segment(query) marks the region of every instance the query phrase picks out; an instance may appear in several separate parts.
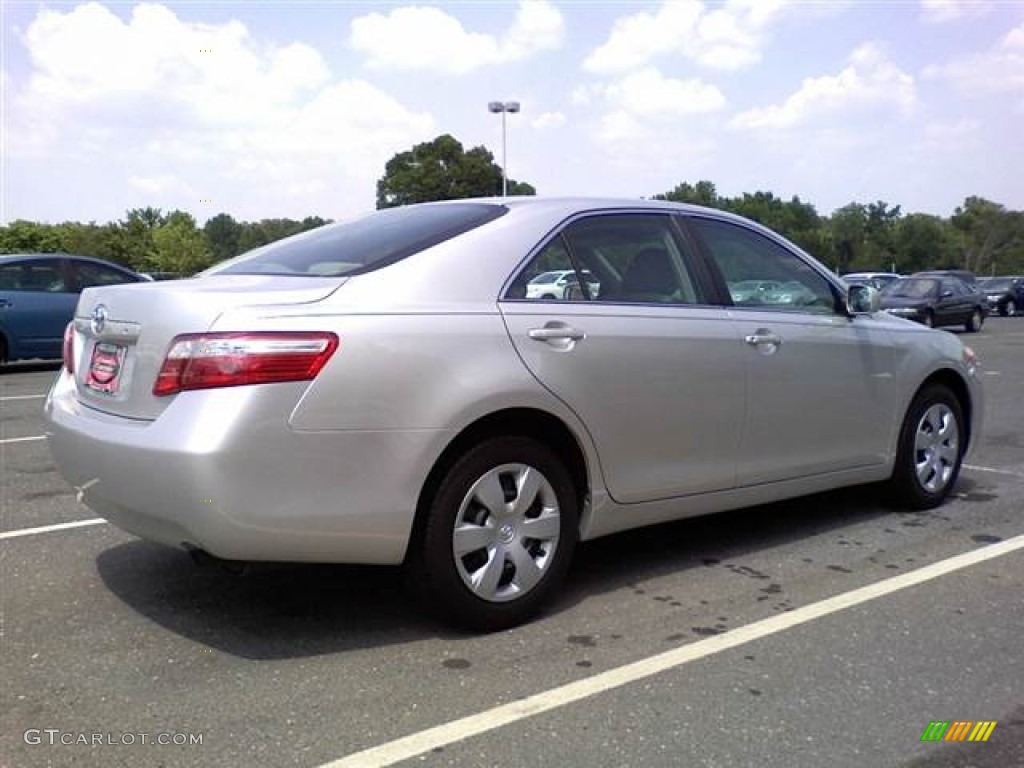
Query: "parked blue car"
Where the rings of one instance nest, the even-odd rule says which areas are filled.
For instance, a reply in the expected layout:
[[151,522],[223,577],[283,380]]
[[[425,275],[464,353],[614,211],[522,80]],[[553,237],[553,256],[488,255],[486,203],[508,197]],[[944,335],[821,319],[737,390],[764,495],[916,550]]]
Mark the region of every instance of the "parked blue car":
[[0,363],[33,358],[60,359],[64,330],[71,320],[81,291],[91,286],[148,281],[145,277],[124,267],[98,259],[59,253],[0,255]]

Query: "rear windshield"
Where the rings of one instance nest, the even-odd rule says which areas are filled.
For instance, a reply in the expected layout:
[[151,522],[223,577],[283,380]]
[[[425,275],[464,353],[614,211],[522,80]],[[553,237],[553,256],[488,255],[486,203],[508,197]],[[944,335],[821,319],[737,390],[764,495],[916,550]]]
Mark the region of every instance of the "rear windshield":
[[325,276],[342,276],[368,272],[396,262],[406,257],[469,231],[503,215],[508,209],[501,205],[477,203],[409,206],[382,210],[352,221],[328,225],[263,246],[210,269],[205,274],[263,274]]

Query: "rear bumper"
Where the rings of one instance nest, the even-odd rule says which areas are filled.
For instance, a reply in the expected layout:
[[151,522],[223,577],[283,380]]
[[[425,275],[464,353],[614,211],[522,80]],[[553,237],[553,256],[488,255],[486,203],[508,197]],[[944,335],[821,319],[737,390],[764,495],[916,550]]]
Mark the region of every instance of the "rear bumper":
[[288,426],[288,416],[307,385],[299,383],[180,393],[156,421],[136,421],[101,413],[79,403],[70,377],[62,371],[45,403],[48,444],[61,473],[77,490],[80,501],[117,526],[141,537],[176,547],[199,548],[224,559],[395,564],[403,560],[411,531],[418,495],[429,469],[451,435],[444,430],[296,431]]

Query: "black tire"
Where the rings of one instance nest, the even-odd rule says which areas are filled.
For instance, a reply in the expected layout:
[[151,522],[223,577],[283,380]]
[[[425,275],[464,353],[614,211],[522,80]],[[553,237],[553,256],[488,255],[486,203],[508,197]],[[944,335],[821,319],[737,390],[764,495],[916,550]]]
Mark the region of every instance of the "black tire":
[[1009,299],[1007,302],[1002,305],[1000,313],[1003,316],[1014,316],[1017,311],[1016,303],[1013,299]]
[[966,331],[972,333],[976,333],[980,331],[983,325],[984,317],[981,309],[975,308],[965,324]]
[[926,327],[933,328],[935,327],[935,313],[930,309],[925,312],[923,323]]
[[[892,500],[900,506],[918,510],[931,509],[941,504],[952,490],[958,478],[966,443],[965,423],[961,406],[954,394],[944,385],[932,384],[925,387],[916,395],[907,411],[900,432],[894,469],[889,482],[889,490]],[[928,445],[920,449],[916,447],[919,434]]]
[[[547,446],[529,437],[494,437],[471,448],[450,467],[429,504],[419,540],[412,543],[409,570],[413,586],[433,611],[456,625],[473,630],[494,631],[518,625],[535,615],[561,586],[578,538],[578,499],[571,477],[562,460]],[[472,533],[472,541],[461,555],[456,555],[457,530]],[[542,533],[538,525],[543,524],[543,539],[526,536],[526,532]],[[518,496],[529,478],[530,495]]]

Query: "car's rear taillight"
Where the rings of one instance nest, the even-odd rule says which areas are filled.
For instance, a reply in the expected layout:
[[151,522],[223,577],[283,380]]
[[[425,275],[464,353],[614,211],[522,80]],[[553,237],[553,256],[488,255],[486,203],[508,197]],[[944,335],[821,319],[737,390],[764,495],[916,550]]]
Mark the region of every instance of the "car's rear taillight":
[[74,336],[75,332],[74,323],[72,320],[66,327],[64,334],[62,348],[62,359],[64,366],[70,374],[74,374]]
[[152,389],[155,396],[171,395],[181,391],[255,384],[310,380],[315,377],[338,348],[339,340],[335,334],[327,332],[229,332],[225,333],[185,334],[174,337]]

